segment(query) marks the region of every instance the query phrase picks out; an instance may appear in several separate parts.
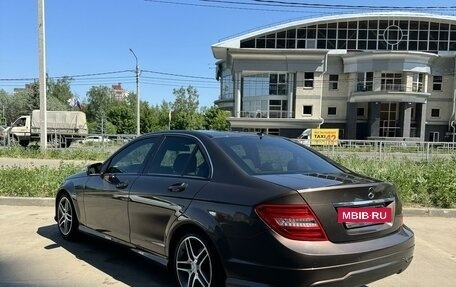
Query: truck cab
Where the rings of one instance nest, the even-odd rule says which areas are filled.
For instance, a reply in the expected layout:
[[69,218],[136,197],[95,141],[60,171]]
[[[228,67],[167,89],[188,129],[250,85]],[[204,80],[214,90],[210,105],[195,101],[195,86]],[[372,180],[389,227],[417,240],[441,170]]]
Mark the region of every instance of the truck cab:
[[305,129],[297,138],[299,143],[308,146],[310,146],[311,132],[313,130],[309,129]]
[[21,116],[12,123],[11,128],[9,131],[12,140],[18,141],[19,143],[24,142],[29,142],[31,134],[30,135],[31,121],[31,117],[29,116]]

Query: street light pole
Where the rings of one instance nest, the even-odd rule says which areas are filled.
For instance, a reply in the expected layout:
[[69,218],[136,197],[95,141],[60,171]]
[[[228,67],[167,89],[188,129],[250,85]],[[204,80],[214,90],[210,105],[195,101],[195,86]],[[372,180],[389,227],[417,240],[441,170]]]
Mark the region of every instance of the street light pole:
[[139,76],[140,72],[139,70],[138,59],[136,55],[132,49],[130,47],[129,50],[133,55],[135,57],[136,63],[136,67],[135,71],[136,75],[136,87],[137,105],[137,135],[140,135],[140,104],[139,85]]
[[47,102],[46,97],[47,99],[46,90],[47,92],[46,83],[46,59],[45,36],[45,13],[44,0],[38,0],[38,23],[39,61],[39,84],[40,106],[40,145],[41,149],[45,151],[47,148]]

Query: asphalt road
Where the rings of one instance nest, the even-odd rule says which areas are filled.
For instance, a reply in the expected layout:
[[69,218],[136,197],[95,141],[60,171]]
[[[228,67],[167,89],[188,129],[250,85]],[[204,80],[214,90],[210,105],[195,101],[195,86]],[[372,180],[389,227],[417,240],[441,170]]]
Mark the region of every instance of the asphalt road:
[[[53,217],[53,207],[23,206],[12,206],[0,205],[0,286],[60,286],[64,287],[75,286],[149,286],[174,287],[170,276],[164,268],[126,249],[102,240],[84,236],[81,241],[76,243],[64,241],[59,235]],[[414,260],[408,269],[401,274],[392,276],[369,285],[369,287],[390,286],[419,286],[446,287],[455,286],[456,278],[456,218],[430,217],[409,217],[404,220],[416,233],[416,246]]]

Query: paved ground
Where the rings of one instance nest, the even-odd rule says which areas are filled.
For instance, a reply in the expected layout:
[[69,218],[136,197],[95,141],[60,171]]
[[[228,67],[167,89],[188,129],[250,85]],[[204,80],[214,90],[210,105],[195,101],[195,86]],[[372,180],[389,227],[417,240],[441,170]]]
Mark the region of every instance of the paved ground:
[[[75,286],[133,286],[174,287],[168,273],[162,267],[135,254],[126,249],[95,238],[85,237],[80,242],[74,243],[62,240],[58,233],[53,217],[53,207],[25,206],[14,206],[0,205],[0,286],[60,286],[64,287]],[[446,287],[455,286],[456,278],[456,241],[454,237],[456,233],[456,218],[428,217],[408,217],[405,221],[416,233],[416,242],[415,257],[410,267],[402,274],[393,276],[369,285],[369,287],[392,286],[429,286]]]

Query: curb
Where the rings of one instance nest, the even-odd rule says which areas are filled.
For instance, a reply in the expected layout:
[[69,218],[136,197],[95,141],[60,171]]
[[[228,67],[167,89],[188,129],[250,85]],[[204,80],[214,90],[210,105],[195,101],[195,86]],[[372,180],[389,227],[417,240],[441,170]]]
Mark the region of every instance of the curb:
[[[21,197],[8,197],[0,196],[0,205],[25,206],[46,206],[50,207],[55,205],[55,198],[43,198]],[[403,208],[403,213],[405,217],[437,217],[456,218],[456,209],[449,209],[427,208]]]
[[55,204],[55,199],[53,198],[44,198],[22,197],[8,197],[0,196],[0,205],[24,206],[54,206]]
[[456,209],[449,209],[427,208],[403,208],[403,213],[405,217],[439,217],[456,218]]

